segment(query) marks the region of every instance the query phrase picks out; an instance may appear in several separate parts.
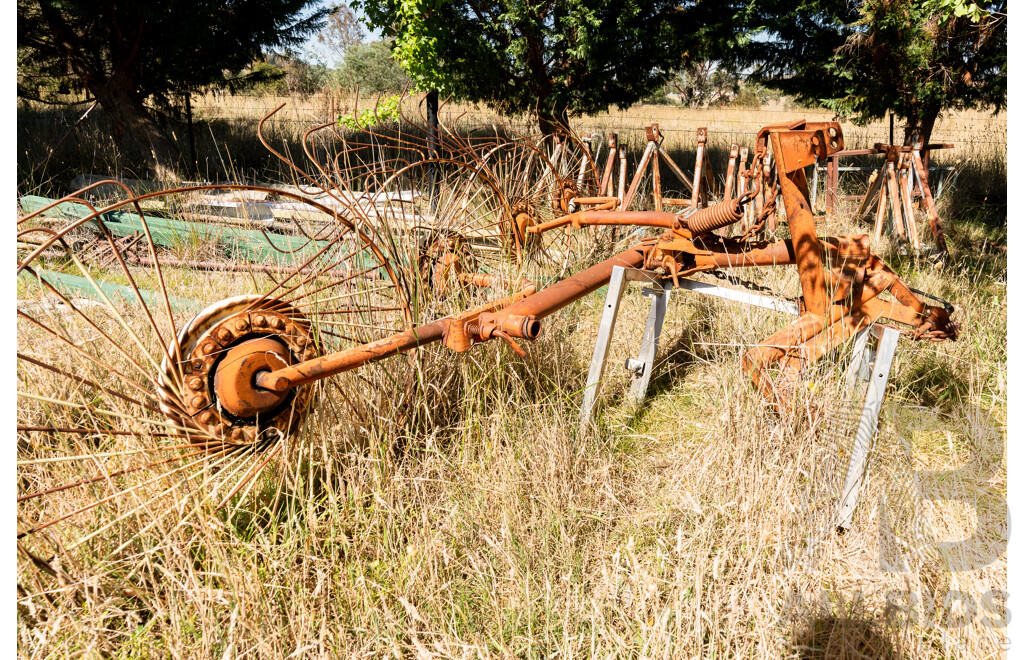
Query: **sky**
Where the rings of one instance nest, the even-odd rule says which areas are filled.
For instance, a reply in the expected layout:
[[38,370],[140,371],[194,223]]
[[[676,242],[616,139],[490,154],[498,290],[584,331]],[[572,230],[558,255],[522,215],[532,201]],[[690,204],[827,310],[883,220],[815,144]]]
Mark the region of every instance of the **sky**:
[[[332,68],[339,66],[341,62],[337,60],[318,45],[317,40],[317,35],[313,34],[299,49],[300,56],[307,61],[311,62],[320,62]],[[371,29],[366,25],[364,13],[355,8],[354,10],[362,25],[367,35],[365,41],[378,41],[381,37],[381,33],[379,29]],[[321,7],[335,6],[339,2],[325,1],[321,0],[316,6]]]

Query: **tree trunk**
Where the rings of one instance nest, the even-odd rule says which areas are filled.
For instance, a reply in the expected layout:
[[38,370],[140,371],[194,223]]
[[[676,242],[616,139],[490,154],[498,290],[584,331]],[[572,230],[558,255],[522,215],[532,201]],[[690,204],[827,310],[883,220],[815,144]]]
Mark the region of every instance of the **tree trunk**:
[[[428,159],[439,159],[439,132],[438,119],[439,102],[438,91],[427,92],[426,99]],[[437,186],[437,163],[429,163],[428,170],[429,192],[432,210],[436,211],[438,203]]]
[[142,103],[133,87],[114,78],[109,78],[103,84],[89,85],[90,90],[113,123],[115,137],[125,133],[137,146],[144,159],[146,165],[157,180],[172,182],[179,181],[180,153],[152,118]]
[[538,108],[538,120],[541,132],[545,136],[549,136],[561,131],[566,131],[569,127],[568,109],[564,107],[548,107],[542,98]]
[[935,123],[940,112],[941,108],[937,106],[929,106],[910,114],[907,118],[907,122],[904,135],[904,145],[908,146],[912,144],[914,135],[920,135],[923,144],[928,144],[931,138]]

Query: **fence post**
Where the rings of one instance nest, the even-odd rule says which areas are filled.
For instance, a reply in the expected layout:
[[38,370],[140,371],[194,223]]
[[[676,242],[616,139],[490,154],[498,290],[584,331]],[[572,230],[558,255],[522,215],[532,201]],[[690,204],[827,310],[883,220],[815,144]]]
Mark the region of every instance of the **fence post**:
[[[434,159],[438,159],[438,94],[436,90],[427,93],[426,98],[428,133],[428,158]],[[436,163],[430,163],[428,167],[429,194],[431,201],[431,208],[435,210],[437,205],[436,184],[437,176],[436,167]]]

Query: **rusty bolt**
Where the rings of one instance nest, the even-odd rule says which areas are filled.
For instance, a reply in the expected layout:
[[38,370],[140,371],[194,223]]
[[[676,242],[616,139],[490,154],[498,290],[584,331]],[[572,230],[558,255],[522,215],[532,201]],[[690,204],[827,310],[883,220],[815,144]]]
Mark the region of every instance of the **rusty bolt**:
[[254,327],[261,327],[265,325],[266,320],[263,315],[255,315],[253,318],[253,323]]
[[236,330],[242,332],[246,331],[249,327],[249,323],[247,319],[243,318],[236,320],[235,325]]
[[202,347],[201,352],[206,355],[210,355],[214,353],[217,348],[215,344],[211,342],[206,342]]
[[198,395],[193,397],[191,401],[191,405],[196,408],[201,407],[205,403],[205,399],[202,395]]
[[302,348],[306,345],[307,341],[305,337],[299,336],[294,339],[294,344],[300,348]]
[[228,328],[224,327],[218,331],[218,337],[223,341],[229,341],[233,336],[231,332]]
[[193,390],[197,391],[203,388],[203,380],[200,378],[192,378],[189,383],[189,387]]
[[230,436],[233,439],[238,440],[244,438],[244,433],[241,428],[236,428],[231,431]]
[[205,424],[209,424],[213,419],[213,415],[209,411],[205,411],[207,412],[202,413],[199,418],[201,423]]
[[274,329],[279,330],[283,330],[285,326],[284,320],[278,317],[274,317],[271,321],[271,325]]

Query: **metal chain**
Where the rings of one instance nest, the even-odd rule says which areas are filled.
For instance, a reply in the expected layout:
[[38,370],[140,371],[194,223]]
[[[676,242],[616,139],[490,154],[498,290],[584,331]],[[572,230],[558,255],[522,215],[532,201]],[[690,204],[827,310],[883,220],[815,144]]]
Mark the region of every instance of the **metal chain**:
[[[780,191],[777,183],[772,188],[757,219],[740,238],[741,241],[750,241],[763,230],[769,217],[776,212],[778,195]],[[742,175],[751,182],[747,189],[752,189],[755,181],[759,179],[762,190],[767,189],[768,183],[763,171],[763,161],[766,154],[766,146],[759,146],[756,150],[749,169]]]

